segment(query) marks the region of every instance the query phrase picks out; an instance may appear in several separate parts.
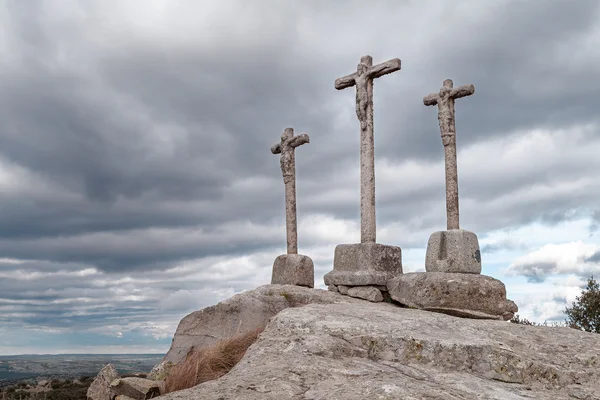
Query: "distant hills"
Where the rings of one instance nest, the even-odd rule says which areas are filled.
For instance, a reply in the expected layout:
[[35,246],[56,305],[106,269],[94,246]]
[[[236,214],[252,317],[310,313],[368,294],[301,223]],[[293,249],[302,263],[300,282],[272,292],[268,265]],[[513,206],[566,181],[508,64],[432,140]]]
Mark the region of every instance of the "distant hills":
[[127,374],[139,372],[147,373],[162,360],[165,354],[108,354],[104,355],[94,354],[66,354],[62,355],[32,355],[0,356],[0,387],[9,385],[19,380],[34,378],[73,378],[83,376],[95,376],[107,363],[112,363],[120,374]]

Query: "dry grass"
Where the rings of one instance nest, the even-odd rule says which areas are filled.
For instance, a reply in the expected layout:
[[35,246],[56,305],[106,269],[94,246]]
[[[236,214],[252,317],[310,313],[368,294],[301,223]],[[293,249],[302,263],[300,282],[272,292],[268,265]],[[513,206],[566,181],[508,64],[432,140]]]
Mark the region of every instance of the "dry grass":
[[193,348],[188,352],[185,360],[181,363],[172,367],[166,379],[165,384],[166,393],[168,393],[192,387],[204,382],[217,379],[229,372],[242,358],[248,349],[255,341],[264,328],[254,330],[225,339],[219,341],[212,346],[203,348],[197,350]]

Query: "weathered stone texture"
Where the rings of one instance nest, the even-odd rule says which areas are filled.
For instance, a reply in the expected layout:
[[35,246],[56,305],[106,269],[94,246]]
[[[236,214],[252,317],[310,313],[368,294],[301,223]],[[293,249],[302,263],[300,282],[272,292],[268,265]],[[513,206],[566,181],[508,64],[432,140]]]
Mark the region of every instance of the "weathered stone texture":
[[447,229],[459,229],[459,206],[456,143],[455,114],[455,99],[467,96],[474,94],[475,89],[473,85],[464,85],[454,89],[452,80],[448,79],[443,82],[443,85],[439,92],[430,94],[423,99],[424,105],[429,106],[437,105],[440,130],[444,147],[445,159],[446,195],[447,221]]
[[286,220],[287,254],[297,254],[297,226],[296,203],[295,166],[295,148],[299,146],[310,142],[309,136],[305,133],[294,137],[294,132],[292,128],[286,128],[281,137],[281,141],[271,147],[272,154],[281,154],[280,159],[280,164],[285,186]]
[[123,396],[137,400],[146,400],[160,396],[160,390],[158,382],[144,378],[132,377],[127,377],[114,380],[110,385],[111,391],[113,396]]
[[89,387],[87,393],[87,400],[112,400],[111,393],[110,385],[112,381],[119,378],[119,375],[116,370],[112,364],[108,364],[103,367]]
[[441,272],[470,273],[477,274],[481,273],[481,255],[477,236],[472,232],[458,229],[452,230],[435,232],[430,236],[427,247],[425,266],[426,272]]
[[383,296],[380,290],[372,286],[357,286],[348,289],[347,295],[352,297],[359,298],[373,302],[379,302],[383,301]]
[[234,335],[263,327],[269,320],[273,316],[285,308],[301,306],[312,303],[359,303],[365,301],[344,296],[334,292],[291,285],[265,285],[253,290],[240,293],[217,304],[192,313],[183,318],[180,322],[175,333],[171,346],[163,361],[170,361],[175,364],[183,360],[192,346],[199,348],[209,346],[220,340]]
[[368,55],[362,57],[357,67],[357,71],[349,75],[339,78],[335,82],[335,88],[339,90],[354,86],[356,87],[356,111],[361,130],[360,148],[361,188],[361,243],[376,243],[375,179],[374,144],[373,111],[373,80],[384,75],[400,70],[401,66],[400,60],[396,58],[374,66],[372,57]]
[[235,368],[222,378],[183,391],[165,395],[163,400],[184,399],[230,400],[310,399],[345,400],[388,399],[460,399],[511,400],[524,399],[551,400],[575,398],[582,399],[600,399],[600,335],[564,328],[527,326],[501,321],[465,319],[418,310],[399,308],[389,304],[361,301],[350,307],[346,304],[311,305],[283,310],[277,315]]
[[298,254],[287,254],[278,256],[274,262],[272,270],[272,277],[271,284],[286,284],[302,286],[313,288],[314,286],[314,265],[312,259],[307,256]]
[[416,272],[402,275],[390,280],[387,286],[392,299],[409,307],[459,316],[473,318],[509,320],[518,310],[516,303],[506,299],[506,292],[504,284],[500,281],[491,277],[483,275],[454,273],[432,272],[421,273]]
[[401,249],[396,246],[390,246],[374,243],[362,243],[358,244],[344,244],[336,246],[334,257],[334,269],[324,276],[325,284],[353,286],[381,285],[385,286],[388,280],[395,276],[402,273],[402,266]]
[[167,361],[162,361],[162,362],[154,366],[150,373],[148,374],[147,379],[158,381],[164,381],[169,373],[174,363]]

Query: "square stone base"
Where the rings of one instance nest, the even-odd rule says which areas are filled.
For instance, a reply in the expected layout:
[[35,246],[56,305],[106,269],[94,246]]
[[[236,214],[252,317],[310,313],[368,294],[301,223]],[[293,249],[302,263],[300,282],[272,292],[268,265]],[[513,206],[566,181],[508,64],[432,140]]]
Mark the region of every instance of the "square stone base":
[[271,284],[288,284],[307,287],[314,288],[314,265],[312,259],[307,256],[299,254],[285,254],[277,257],[273,265]]
[[374,243],[361,243],[357,244],[344,244],[336,246],[334,257],[334,270],[324,275],[325,285],[365,286],[374,285],[386,285],[388,280],[402,273],[401,248],[396,246],[391,246]]
[[478,240],[477,236],[472,232],[460,229],[435,232],[430,236],[427,247],[425,266],[426,272],[440,272],[481,274],[481,258]]

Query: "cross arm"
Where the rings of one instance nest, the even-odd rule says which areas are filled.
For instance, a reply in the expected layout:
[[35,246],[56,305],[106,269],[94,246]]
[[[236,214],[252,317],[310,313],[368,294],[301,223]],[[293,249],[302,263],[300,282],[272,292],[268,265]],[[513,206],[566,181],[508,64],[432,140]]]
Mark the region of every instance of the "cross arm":
[[437,93],[433,93],[424,97],[423,101],[425,106],[432,106],[437,104],[439,95]]
[[356,72],[349,75],[336,79],[334,84],[335,88],[335,89],[339,90],[347,88],[355,85],[355,78],[357,74]]
[[469,84],[467,85],[463,85],[457,88],[452,89],[450,96],[455,99],[468,96],[473,95],[475,91],[474,86],[473,84]]
[[280,154],[281,152],[281,143],[277,143],[271,147],[271,150],[272,154]]
[[393,72],[397,71],[401,69],[401,59],[395,58],[379,64],[371,67],[370,68],[368,73],[370,78],[377,78]]
[[297,147],[304,144],[309,143],[310,143],[310,139],[308,135],[304,133],[296,136],[291,139],[290,144],[293,147]]

